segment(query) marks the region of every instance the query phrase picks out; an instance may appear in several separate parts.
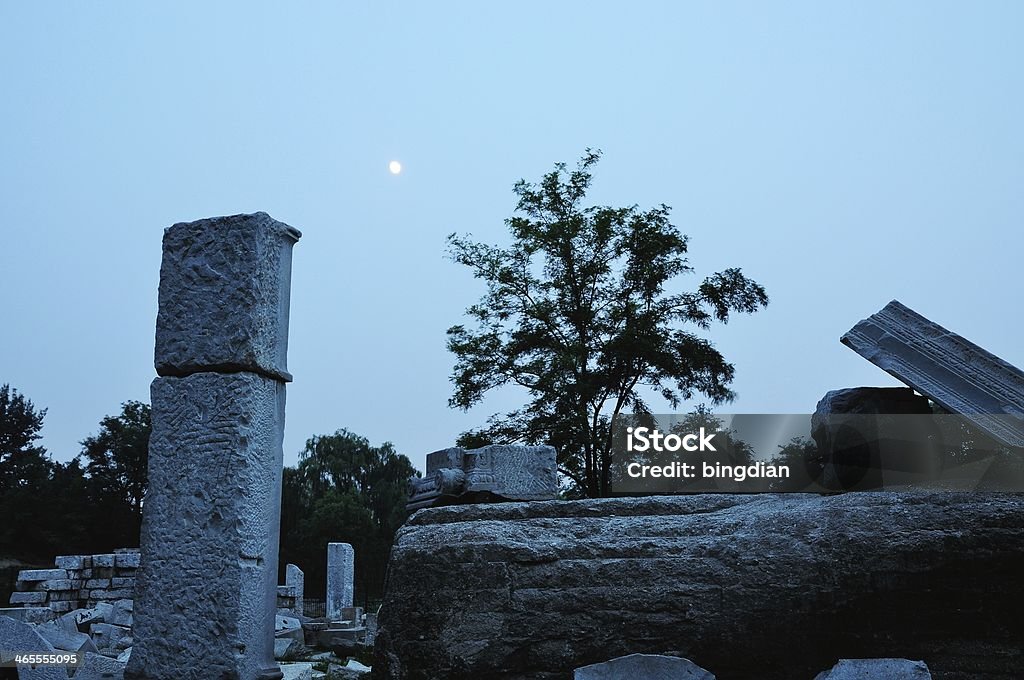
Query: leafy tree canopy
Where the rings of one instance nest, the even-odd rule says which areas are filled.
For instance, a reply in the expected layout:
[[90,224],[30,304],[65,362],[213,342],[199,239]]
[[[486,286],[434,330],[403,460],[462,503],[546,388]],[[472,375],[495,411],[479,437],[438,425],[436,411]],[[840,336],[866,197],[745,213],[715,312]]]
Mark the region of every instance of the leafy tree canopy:
[[456,355],[450,406],[468,410],[494,388],[511,385],[526,389],[531,399],[522,408],[490,418],[487,428],[463,435],[462,443],[548,443],[559,449],[559,470],[571,481],[574,492],[591,496],[608,495],[614,422],[622,412],[651,413],[640,389],[653,388],[673,407],[699,393],[717,403],[731,400],[734,369],[708,340],[694,333],[728,321],[732,312],[752,313],[769,302],[763,287],[732,267],[707,278],[693,292],[671,293],[666,286],[676,277],[694,271],[687,261],[688,239],[669,220],[670,208],[663,204],[652,209],[583,205],[600,152],[587,150],[574,171],[560,163],[537,184],[521,180],[513,187],[518,200],[515,216],[506,221],[513,242],[505,248],[473,242],[469,237],[449,236],[449,253],[456,262],[468,266],[488,287],[482,299],[466,310],[473,326],[457,325],[448,329],[448,349]]

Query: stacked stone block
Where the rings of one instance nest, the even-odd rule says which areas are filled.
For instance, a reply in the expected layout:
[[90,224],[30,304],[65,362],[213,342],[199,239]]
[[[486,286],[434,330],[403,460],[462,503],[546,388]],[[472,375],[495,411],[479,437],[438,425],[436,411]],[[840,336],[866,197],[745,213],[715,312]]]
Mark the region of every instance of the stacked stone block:
[[112,553],[89,555],[76,555],[60,556],[56,558],[56,568],[50,569],[23,570],[19,572],[15,589],[10,598],[10,604],[25,607],[47,607],[58,615],[80,608],[94,608],[100,603],[109,603],[134,597],[136,571],[139,566],[139,549],[121,549]]
[[152,431],[149,443],[148,480],[141,529],[142,567],[139,572],[134,617],[135,645],[124,675],[126,680],[280,680],[284,675],[274,659],[274,639],[286,383],[292,379],[286,365],[292,247],[301,233],[261,212],[179,223],[164,231],[156,332],[155,366],[158,376],[151,385]]

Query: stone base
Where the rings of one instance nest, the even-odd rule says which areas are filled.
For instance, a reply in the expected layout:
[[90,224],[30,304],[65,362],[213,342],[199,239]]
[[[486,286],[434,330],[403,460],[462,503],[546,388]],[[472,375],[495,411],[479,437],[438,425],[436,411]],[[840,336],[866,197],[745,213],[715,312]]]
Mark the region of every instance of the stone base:
[[1024,637],[1024,494],[874,492],[837,495],[706,495],[451,506],[421,510],[397,533],[375,647],[374,672],[387,679],[565,680],[575,668],[634,653],[683,656],[721,678],[810,678],[840,658],[922,658],[937,677],[1006,678],[1019,676],[1024,660],[1019,643]]

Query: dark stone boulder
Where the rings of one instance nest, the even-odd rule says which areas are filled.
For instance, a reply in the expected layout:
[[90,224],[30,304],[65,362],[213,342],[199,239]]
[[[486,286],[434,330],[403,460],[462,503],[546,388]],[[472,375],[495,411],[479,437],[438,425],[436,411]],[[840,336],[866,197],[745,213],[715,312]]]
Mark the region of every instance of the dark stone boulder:
[[875,492],[834,495],[703,495],[455,506],[421,510],[400,530],[392,553],[376,646],[375,672],[381,677],[409,680],[432,678],[570,679],[575,668],[634,653],[682,655],[720,678],[811,678],[840,658],[922,658],[937,678],[1011,678],[1024,666],[1024,578],[1024,494]]
[[928,476],[941,461],[940,439],[934,421],[927,417],[904,418],[892,416],[932,416],[929,400],[908,388],[857,387],[830,391],[818,403],[811,424],[811,434],[817,446],[823,468],[822,485],[831,490],[867,490],[897,483],[918,481],[914,474]]

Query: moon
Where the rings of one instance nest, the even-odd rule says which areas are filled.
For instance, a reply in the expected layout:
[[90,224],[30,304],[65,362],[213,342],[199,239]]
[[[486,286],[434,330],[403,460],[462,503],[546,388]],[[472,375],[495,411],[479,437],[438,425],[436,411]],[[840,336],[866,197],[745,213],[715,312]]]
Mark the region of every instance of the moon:
[[402,167],[401,163],[396,160],[391,160],[388,165],[388,168],[391,174],[398,175],[402,171]]

